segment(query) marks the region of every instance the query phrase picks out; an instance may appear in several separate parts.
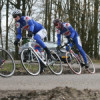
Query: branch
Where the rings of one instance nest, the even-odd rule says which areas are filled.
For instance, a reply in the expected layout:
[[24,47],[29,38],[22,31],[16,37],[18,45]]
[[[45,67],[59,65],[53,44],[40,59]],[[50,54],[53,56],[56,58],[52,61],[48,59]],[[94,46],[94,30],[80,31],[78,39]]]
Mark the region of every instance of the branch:
[[12,5],[16,8],[17,8],[17,4],[14,2],[9,1],[11,5]]
[[3,3],[3,0],[1,1],[0,2],[0,12],[2,8],[5,2],[5,0]]

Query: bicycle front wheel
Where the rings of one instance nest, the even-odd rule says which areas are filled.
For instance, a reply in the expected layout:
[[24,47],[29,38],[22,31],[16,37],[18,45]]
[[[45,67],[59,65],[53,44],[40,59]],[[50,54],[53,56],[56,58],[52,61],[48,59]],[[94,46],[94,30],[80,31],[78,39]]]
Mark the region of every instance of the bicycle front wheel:
[[95,68],[93,63],[91,59],[88,55],[86,55],[87,57],[88,62],[89,66],[89,68],[87,69],[89,73],[93,74],[94,72],[95,74]]
[[80,73],[81,75],[81,66],[79,61],[76,56],[74,52],[69,53],[69,55],[66,51],[66,61],[68,65],[68,66],[72,71],[74,73],[79,75]]
[[53,59],[50,59],[46,62],[48,62],[48,66],[52,73],[57,74],[55,75],[60,75],[62,73],[63,69],[62,65],[61,60],[57,53],[53,51],[51,51],[51,58]]
[[0,48],[0,75],[4,77],[9,77],[13,75],[15,71],[15,63],[13,58],[9,52],[8,51],[3,49],[4,48]]
[[34,76],[39,74],[40,72],[40,62],[38,58],[34,53],[31,48],[27,48],[27,49],[22,50],[21,55],[21,61],[24,68],[30,75],[34,75]]

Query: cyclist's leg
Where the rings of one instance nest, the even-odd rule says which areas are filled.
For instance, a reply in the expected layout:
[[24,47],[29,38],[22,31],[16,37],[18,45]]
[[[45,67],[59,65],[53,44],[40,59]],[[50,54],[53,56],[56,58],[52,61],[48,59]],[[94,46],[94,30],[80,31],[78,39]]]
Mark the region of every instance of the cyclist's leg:
[[80,42],[80,37],[78,35],[78,37],[74,39],[74,43],[75,43],[77,48],[81,54],[84,60],[85,64],[86,67],[90,67],[88,65],[87,57],[85,52],[82,47],[81,40]]
[[48,58],[52,58],[51,57],[50,51],[45,44],[42,39],[44,39],[46,37],[47,33],[45,29],[43,29],[39,31],[34,37],[34,38],[39,45],[45,50],[48,56]]
[[42,62],[40,60],[40,67],[41,65],[40,74],[44,72],[44,67]]
[[34,37],[34,38],[36,41],[42,48],[46,48],[46,46],[42,39],[41,39],[40,35],[36,34]]

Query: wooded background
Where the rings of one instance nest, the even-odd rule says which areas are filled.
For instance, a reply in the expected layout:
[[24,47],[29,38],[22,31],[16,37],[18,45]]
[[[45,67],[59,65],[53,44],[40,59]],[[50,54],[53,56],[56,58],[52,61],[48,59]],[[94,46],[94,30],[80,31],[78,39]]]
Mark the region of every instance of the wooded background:
[[[15,57],[17,57],[18,53],[18,48],[15,48],[14,44],[13,46],[13,43],[16,37],[16,34],[15,23],[12,17],[12,13],[14,9],[21,9],[22,11],[22,15],[25,16],[30,16],[35,20],[44,25],[44,26],[47,30],[48,34],[48,38],[45,40],[48,41],[56,42],[56,30],[54,26],[53,25],[53,20],[56,18],[58,18],[65,22],[69,22],[75,29],[79,34],[81,38],[83,47],[87,54],[88,54],[93,58],[99,59],[100,57],[100,50],[99,46],[98,41],[100,37],[100,0],[0,0],[0,36],[1,34],[0,41],[0,45],[7,50],[11,51],[15,51]],[[64,41],[64,37],[62,37],[62,42]]]

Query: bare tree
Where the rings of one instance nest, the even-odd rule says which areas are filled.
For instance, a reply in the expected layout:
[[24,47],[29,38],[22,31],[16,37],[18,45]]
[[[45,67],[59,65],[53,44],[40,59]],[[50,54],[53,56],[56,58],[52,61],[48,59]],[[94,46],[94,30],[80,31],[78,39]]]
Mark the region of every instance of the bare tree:
[[6,9],[6,50],[8,50],[8,30],[9,32],[8,25],[8,17],[9,5],[9,0],[7,0]]
[[98,47],[97,43],[98,37],[98,15],[99,3],[100,1],[98,0],[96,0],[94,3],[94,33],[93,31],[94,35],[94,54],[97,59],[98,57]]
[[2,27],[1,22],[2,18],[1,13],[4,3],[4,0],[0,0],[0,31],[1,43],[1,44],[3,48],[2,36],[2,28],[1,25]]

